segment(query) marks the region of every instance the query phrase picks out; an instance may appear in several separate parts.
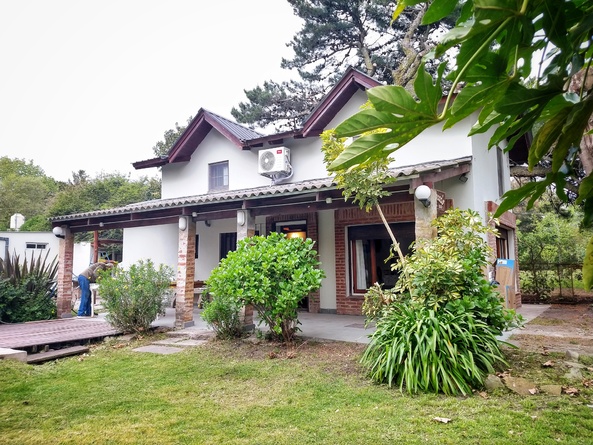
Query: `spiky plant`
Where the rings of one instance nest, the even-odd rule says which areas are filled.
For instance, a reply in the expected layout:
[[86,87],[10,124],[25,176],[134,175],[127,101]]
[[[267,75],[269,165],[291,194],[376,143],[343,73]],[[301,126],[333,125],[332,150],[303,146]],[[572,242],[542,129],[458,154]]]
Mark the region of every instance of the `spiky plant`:
[[50,250],[44,256],[41,252],[37,257],[33,252],[29,259],[25,256],[22,262],[20,256],[15,252],[11,255],[7,255],[6,259],[0,259],[0,322],[20,322],[54,318],[56,313],[56,307],[54,299],[58,266],[57,256],[50,260]]

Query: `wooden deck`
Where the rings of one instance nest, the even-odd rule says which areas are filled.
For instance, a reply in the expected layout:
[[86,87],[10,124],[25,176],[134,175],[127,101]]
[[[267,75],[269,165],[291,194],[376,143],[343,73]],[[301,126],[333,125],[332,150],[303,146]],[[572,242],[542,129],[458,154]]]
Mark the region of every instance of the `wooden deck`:
[[90,340],[121,334],[121,332],[113,328],[109,323],[101,319],[83,317],[85,318],[72,318],[13,324],[0,324],[0,347],[14,349],[24,349],[42,347],[48,345],[52,345]]

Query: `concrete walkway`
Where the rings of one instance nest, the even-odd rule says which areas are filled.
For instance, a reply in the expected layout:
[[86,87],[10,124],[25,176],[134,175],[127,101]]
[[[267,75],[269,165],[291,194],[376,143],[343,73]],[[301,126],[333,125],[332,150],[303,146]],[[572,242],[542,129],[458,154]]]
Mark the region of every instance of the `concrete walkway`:
[[[361,316],[355,316],[328,314],[316,314],[300,311],[299,316],[301,333],[297,334],[302,338],[341,341],[360,343],[369,343],[369,336],[374,332],[374,328],[370,326],[364,329],[365,317]],[[200,316],[201,310],[196,308],[194,312],[194,326],[180,330],[174,331],[180,335],[185,334],[189,337],[193,338],[200,333],[210,329]],[[551,306],[547,305],[529,305],[525,304],[516,311],[523,316],[525,324],[541,314]],[[154,322],[152,326],[174,327],[175,315],[175,309],[168,308],[165,317],[160,318]],[[518,332],[519,328],[505,332],[499,339],[506,341],[512,334]],[[256,323],[256,329],[266,330],[264,325],[258,327]]]

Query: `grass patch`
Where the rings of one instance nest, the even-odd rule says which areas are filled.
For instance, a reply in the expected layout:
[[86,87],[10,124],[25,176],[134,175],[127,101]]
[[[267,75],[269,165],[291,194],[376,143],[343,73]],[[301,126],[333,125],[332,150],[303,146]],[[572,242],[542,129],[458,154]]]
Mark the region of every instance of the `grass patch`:
[[529,322],[530,325],[551,326],[558,326],[566,324],[566,321],[559,319],[539,316]]
[[[214,342],[172,356],[132,352],[135,344],[122,347],[116,343],[106,343],[93,347],[89,355],[64,359],[38,366],[0,360],[0,441],[4,444],[30,444],[49,443],[72,444],[345,444],[356,443],[457,444],[462,440],[468,443],[493,444],[521,442],[526,443],[593,443],[593,439],[592,392],[581,385],[578,396],[550,397],[542,394],[527,398],[500,391],[487,397],[449,397],[431,394],[411,397],[385,387],[371,384],[363,375],[358,362],[364,346],[344,343],[307,343],[291,351],[269,344],[255,345],[243,342]],[[553,381],[562,370],[553,368],[539,374],[543,357],[509,350],[512,375],[541,379],[541,385]],[[435,417],[451,418],[452,422],[445,424],[433,421]]]

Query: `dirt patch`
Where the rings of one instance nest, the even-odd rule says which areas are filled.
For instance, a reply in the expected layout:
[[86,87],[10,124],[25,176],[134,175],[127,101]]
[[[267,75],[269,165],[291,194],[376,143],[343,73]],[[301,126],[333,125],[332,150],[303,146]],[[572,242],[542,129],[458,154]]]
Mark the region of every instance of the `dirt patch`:
[[523,349],[529,351],[548,352],[565,352],[570,349],[585,355],[593,355],[593,309],[591,304],[552,304],[548,310],[530,322],[522,329],[511,336],[510,340],[518,345]]

